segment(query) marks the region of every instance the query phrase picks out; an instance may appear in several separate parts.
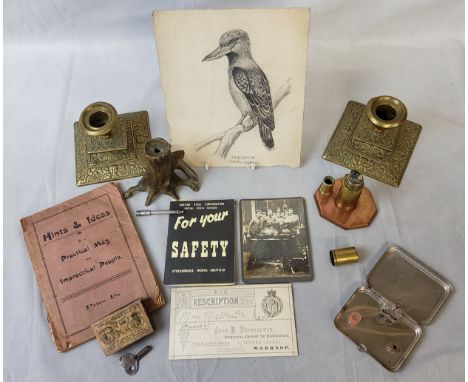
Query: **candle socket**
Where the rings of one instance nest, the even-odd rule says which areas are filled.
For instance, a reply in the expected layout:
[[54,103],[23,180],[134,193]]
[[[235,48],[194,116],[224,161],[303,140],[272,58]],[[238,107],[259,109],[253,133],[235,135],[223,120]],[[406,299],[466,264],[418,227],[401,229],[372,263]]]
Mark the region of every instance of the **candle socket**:
[[145,141],[150,138],[149,116],[147,111],[140,111],[122,114],[118,114],[114,106],[106,102],[99,101],[86,106],[80,115],[79,120],[74,123],[76,185],[80,186],[140,176],[145,173],[145,162],[144,153]]

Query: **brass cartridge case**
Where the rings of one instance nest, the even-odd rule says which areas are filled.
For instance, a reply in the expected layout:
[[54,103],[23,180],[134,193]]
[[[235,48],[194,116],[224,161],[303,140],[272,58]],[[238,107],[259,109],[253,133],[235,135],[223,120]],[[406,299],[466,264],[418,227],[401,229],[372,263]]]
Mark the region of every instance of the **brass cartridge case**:
[[345,175],[340,191],[335,201],[337,207],[341,209],[348,210],[353,210],[356,206],[364,186],[364,181],[363,176],[356,171],[352,170],[349,174]]
[[336,266],[351,263],[358,262],[359,260],[359,255],[357,249],[354,247],[345,247],[347,248],[335,249],[330,251],[330,259],[333,266]]

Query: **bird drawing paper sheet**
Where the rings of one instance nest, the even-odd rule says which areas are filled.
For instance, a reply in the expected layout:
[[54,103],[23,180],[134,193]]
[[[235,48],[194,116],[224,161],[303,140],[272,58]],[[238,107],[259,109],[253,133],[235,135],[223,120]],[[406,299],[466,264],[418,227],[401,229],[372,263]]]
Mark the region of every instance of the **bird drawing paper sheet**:
[[161,80],[166,100],[166,107],[172,145],[176,149],[184,149],[188,163],[193,167],[259,166],[272,166],[276,165],[299,166],[302,134],[310,13],[308,8],[286,9],[243,9],[154,11],[153,18]]

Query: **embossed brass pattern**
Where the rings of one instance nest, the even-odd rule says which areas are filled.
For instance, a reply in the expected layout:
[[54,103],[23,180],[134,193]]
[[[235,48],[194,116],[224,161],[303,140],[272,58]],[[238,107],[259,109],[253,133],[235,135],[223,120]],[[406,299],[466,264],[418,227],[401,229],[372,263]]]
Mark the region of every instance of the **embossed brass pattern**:
[[422,127],[416,123],[406,120],[407,110],[404,104],[396,98],[389,96],[382,96],[371,99],[366,105],[353,101],[349,102],[323,154],[323,158],[330,161],[348,168],[356,170],[363,174],[393,186],[399,186],[415,146]]
[[79,121],[74,123],[76,175],[76,184],[79,186],[139,176],[145,173],[144,150],[145,143],[150,137],[148,113],[144,111],[123,114],[119,115],[113,106],[105,102],[96,102],[89,105],[82,111]]
[[335,266],[352,263],[359,261],[359,255],[357,249],[354,247],[347,247],[345,248],[335,249],[330,251],[330,259],[333,266]]
[[320,216],[340,227],[344,229],[354,229],[368,227],[377,213],[377,209],[371,193],[364,185],[364,181],[362,175],[353,170],[350,174],[346,175],[344,178],[336,179],[333,184],[331,193],[328,196],[321,191],[323,187],[323,182],[314,194],[314,197]]

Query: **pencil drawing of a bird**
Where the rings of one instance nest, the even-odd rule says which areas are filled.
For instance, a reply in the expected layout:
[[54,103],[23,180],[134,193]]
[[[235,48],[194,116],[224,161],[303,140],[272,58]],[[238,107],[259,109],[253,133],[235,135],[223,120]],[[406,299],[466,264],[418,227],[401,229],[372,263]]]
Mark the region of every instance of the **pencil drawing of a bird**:
[[220,38],[219,47],[202,59],[202,61],[208,61],[227,56],[229,64],[228,68],[229,82],[229,89],[233,100],[241,113],[241,118],[238,124],[241,124],[248,115],[257,122],[262,142],[268,150],[274,149],[274,143],[272,132],[275,127],[274,115],[270,88],[268,80],[264,72],[254,60],[252,56],[249,36],[245,31],[238,29],[225,32]]

